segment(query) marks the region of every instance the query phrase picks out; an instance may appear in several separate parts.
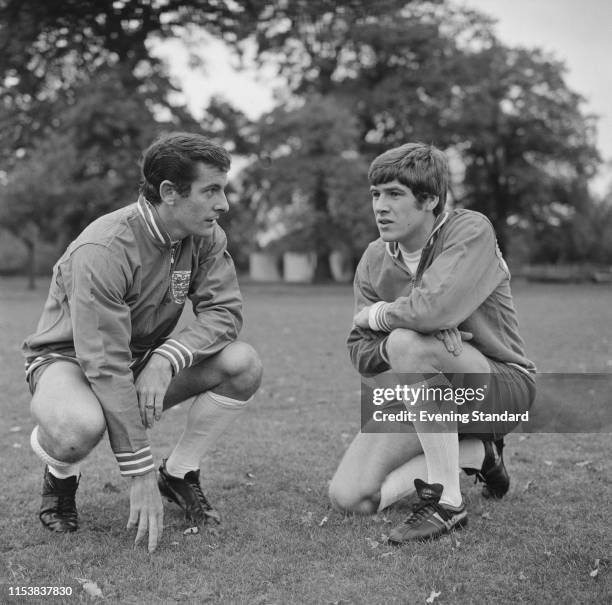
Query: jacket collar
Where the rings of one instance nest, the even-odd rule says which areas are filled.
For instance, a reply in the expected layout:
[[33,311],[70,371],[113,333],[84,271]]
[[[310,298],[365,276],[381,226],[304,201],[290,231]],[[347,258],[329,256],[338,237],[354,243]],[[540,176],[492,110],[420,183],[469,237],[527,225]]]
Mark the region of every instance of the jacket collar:
[[153,240],[166,247],[171,247],[172,243],[171,239],[154,205],[149,202],[142,194],[138,199],[137,205],[138,211],[145,224],[147,231]]
[[[448,212],[444,212],[443,214],[439,215],[434,223],[433,227],[423,248],[427,247],[427,246],[432,240],[434,236],[439,230],[446,221],[449,215]],[[398,259],[400,254],[400,250],[398,242],[386,242],[386,250],[393,258]]]

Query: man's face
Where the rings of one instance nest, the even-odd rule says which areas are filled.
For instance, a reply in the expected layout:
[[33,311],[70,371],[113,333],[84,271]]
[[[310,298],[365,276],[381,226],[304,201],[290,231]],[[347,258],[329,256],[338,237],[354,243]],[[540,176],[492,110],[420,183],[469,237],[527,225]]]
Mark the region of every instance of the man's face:
[[435,220],[433,209],[437,203],[436,197],[430,202],[420,204],[412,193],[410,189],[396,180],[387,183],[371,186],[370,191],[372,198],[373,210],[381,238],[386,242],[399,242],[409,251],[414,251],[422,247],[425,243]]
[[183,238],[189,235],[198,236],[206,236],[211,234],[219,216],[229,209],[228,203],[224,191],[227,184],[227,173],[206,163],[198,163],[195,179],[192,183],[190,192],[185,196],[177,195],[173,219],[177,228],[183,232]]

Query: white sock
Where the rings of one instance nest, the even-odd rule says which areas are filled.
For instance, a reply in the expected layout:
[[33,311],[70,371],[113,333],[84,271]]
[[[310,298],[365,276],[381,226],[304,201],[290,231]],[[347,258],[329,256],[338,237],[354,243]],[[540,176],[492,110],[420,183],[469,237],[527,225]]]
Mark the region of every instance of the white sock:
[[385,478],[381,486],[380,493],[380,500],[378,513],[395,502],[415,492],[414,479],[418,478],[425,480],[428,474],[427,467],[424,455],[420,454],[389,473]]
[[220,436],[244,411],[248,402],[234,399],[208,391],[197,396],[188,412],[186,428],[166,463],[166,470],[172,476],[182,478],[188,472],[199,469],[201,460],[208,451],[212,449]]
[[33,451],[48,467],[52,475],[60,479],[65,479],[72,476],[79,476],[80,470],[80,463],[70,463],[59,461],[48,454],[41,446],[38,437],[38,425],[33,428],[30,438],[30,444]]
[[438,483],[444,487],[439,503],[457,507],[462,503],[459,480],[459,449],[458,434],[454,432],[431,433],[426,429],[417,433],[422,446],[428,470],[428,484]]
[[470,468],[480,470],[483,464],[485,456],[485,451],[483,442],[479,439],[464,439],[459,442],[459,464],[460,468]]
[[[425,457],[422,453],[390,472],[385,478],[381,486],[380,493],[381,494],[378,512],[405,497],[411,495],[415,492],[414,481],[417,477],[425,481],[428,476],[428,471]],[[484,458],[484,445],[480,439],[466,439],[459,442],[459,467],[481,469]]]

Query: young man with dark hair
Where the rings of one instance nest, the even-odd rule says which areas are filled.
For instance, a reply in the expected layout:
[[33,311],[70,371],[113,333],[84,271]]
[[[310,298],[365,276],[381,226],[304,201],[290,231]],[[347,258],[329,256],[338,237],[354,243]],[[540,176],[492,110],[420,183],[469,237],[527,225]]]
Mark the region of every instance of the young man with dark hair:
[[[463,209],[444,211],[449,180],[446,155],[431,145],[410,143],[383,153],[372,162],[368,175],[379,239],[369,245],[357,268],[354,285],[356,314],[348,342],[352,362],[363,377],[379,378],[392,371],[400,383],[404,376],[436,387],[421,392],[438,392],[437,401],[415,400],[394,403],[413,412],[410,426],[388,423],[383,433],[371,417],[345,454],[330,485],[330,499],[338,510],[371,514],[416,491],[420,500],[404,523],[390,532],[390,542],[397,543],[434,538],[467,524],[467,512],[459,487],[460,467],[484,481],[483,495],[500,498],[508,491],[509,479],[502,457],[503,436],[516,427],[519,415],[530,408],[535,394],[534,366],[525,354],[510,290],[510,273],[497,245],[492,224],[480,213]],[[442,402],[439,394],[444,385],[452,387],[459,376],[463,388],[482,389],[482,400]],[[507,411],[513,420],[504,420]]]
[[[148,533],[148,551],[155,550],[163,529],[162,495],[182,508],[190,525],[199,526],[219,516],[203,494],[199,479],[200,461],[229,426],[238,419],[261,382],[261,363],[254,349],[237,339],[242,323],[242,304],[233,262],[226,249],[226,236],[216,221],[229,207],[224,193],[231,158],[224,149],[198,134],[174,133],[157,139],[143,154],[141,194],[137,202],[93,221],[74,241],[55,265],[49,294],[36,332],[25,340],[26,374],[32,394],[31,410],[36,423],[31,438],[32,449],[46,463],[40,514],[42,525],[55,532],[71,532],[79,528],[75,498],[80,476],[80,464],[107,431],[121,474],[130,479],[130,510],[128,527],[137,526],[137,543]],[[148,432],[166,409],[193,397],[182,436],[156,476]],[[187,298],[191,301],[195,317],[187,326],[173,334]]]

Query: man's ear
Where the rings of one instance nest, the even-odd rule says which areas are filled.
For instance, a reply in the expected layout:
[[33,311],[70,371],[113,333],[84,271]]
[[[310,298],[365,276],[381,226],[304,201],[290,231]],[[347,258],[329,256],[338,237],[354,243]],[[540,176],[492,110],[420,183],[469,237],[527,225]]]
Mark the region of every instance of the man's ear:
[[171,206],[175,204],[178,193],[176,187],[172,182],[168,180],[163,180],[159,187],[159,194],[162,201],[163,202]]
[[427,197],[426,204],[425,206],[428,211],[432,211],[435,209],[439,202],[439,196],[429,194]]

